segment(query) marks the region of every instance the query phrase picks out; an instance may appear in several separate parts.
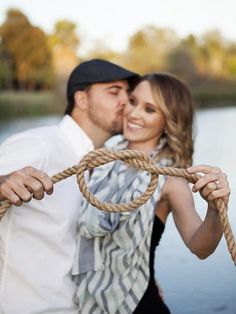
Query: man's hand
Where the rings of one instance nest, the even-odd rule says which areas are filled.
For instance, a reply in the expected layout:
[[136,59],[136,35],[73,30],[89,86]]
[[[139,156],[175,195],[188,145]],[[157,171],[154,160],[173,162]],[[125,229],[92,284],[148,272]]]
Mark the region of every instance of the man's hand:
[[0,176],[0,201],[9,200],[13,205],[20,206],[24,202],[29,202],[33,198],[38,200],[43,199],[45,191],[47,194],[52,194],[53,190],[53,184],[50,178],[43,172],[32,167],[26,167],[20,170],[15,171],[7,175]]

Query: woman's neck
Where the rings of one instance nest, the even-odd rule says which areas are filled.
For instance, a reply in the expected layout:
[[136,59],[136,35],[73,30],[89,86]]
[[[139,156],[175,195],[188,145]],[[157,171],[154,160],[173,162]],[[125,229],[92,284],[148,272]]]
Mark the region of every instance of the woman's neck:
[[127,148],[131,150],[141,151],[146,153],[150,153],[151,152],[155,149],[157,145],[156,146],[144,143],[138,143],[132,142],[128,142]]

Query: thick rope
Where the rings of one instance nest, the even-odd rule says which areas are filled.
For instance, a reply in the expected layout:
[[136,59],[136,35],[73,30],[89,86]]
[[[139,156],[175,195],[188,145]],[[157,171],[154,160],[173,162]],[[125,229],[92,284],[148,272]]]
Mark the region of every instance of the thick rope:
[[[171,176],[182,177],[193,184],[201,177],[198,175],[190,174],[184,169],[169,167],[157,167],[149,157],[145,153],[129,150],[125,150],[116,152],[105,149],[99,149],[90,152],[82,159],[78,165],[71,167],[51,177],[52,181],[54,184],[63,180],[75,174],[76,174],[79,187],[86,200],[99,209],[104,211],[113,212],[120,212],[131,211],[143,205],[151,196],[154,192],[157,186],[159,174]],[[148,187],[144,194],[127,204],[120,204],[106,203],[99,201],[88,189],[84,177],[84,172],[116,160],[121,160],[136,168],[149,172],[151,175],[151,179]],[[227,215],[227,209],[221,197],[214,201],[218,210],[223,232],[227,243],[228,249],[236,266],[236,246],[234,238]],[[12,204],[8,201],[3,201],[0,207],[0,219],[3,217],[7,210]]]

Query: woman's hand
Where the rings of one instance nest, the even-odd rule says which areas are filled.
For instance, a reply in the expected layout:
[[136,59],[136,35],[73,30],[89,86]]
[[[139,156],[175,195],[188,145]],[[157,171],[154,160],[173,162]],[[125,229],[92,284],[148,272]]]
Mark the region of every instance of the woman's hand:
[[230,190],[229,185],[226,174],[219,168],[206,165],[197,165],[199,166],[194,166],[187,168],[187,171],[192,174],[203,173],[204,175],[193,185],[192,190],[194,192],[200,192],[201,196],[206,200],[211,208],[216,208],[214,200],[221,197],[226,207],[229,200]]

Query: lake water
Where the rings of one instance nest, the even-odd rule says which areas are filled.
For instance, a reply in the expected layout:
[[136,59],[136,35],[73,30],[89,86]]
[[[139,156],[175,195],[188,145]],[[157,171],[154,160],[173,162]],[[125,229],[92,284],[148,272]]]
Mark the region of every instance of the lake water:
[[[170,217],[167,223],[165,232],[156,253],[156,274],[164,292],[166,302],[171,310],[172,314],[236,314],[236,269],[227,248],[225,238],[222,239],[214,254],[205,260],[200,260],[190,253],[183,243],[174,225],[172,218]],[[236,146],[234,138],[236,133],[236,108],[227,108],[223,109],[211,109],[198,112],[196,118],[196,138],[195,147],[194,164],[208,164],[220,166],[227,173],[231,188],[231,196],[229,205],[228,216],[235,238],[236,236]],[[32,119],[19,119],[15,121],[0,122],[0,142],[10,135],[25,129],[37,126],[46,125],[58,122],[60,118],[57,116],[49,116],[51,117]],[[204,217],[206,206],[199,196],[195,196],[196,207],[201,216]]]

